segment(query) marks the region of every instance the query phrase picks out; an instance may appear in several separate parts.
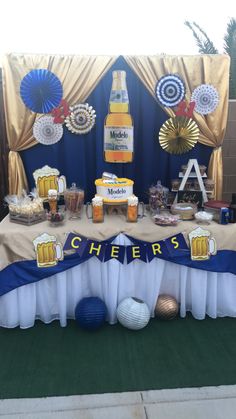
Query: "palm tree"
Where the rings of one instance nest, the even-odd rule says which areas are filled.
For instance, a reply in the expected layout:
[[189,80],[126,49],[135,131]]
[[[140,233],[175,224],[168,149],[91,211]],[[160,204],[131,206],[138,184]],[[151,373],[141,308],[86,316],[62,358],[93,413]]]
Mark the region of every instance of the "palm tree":
[[[224,37],[224,52],[228,54],[231,59],[230,68],[229,95],[230,99],[236,99],[236,18],[232,18],[228,21],[226,33]],[[213,43],[209,38],[204,30],[195,22],[184,21],[184,23],[192,32],[199,50],[200,54],[218,54],[218,50],[215,47]]]

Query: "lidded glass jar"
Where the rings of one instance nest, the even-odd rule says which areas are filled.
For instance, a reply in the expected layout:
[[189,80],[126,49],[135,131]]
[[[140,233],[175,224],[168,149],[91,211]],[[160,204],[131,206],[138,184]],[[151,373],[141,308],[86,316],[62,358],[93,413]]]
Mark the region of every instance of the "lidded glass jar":
[[213,191],[215,186],[215,181],[212,179],[206,179],[204,182],[205,187],[206,191]]
[[66,211],[67,210],[69,214],[69,219],[76,219],[81,218],[81,215],[84,203],[84,190],[77,188],[76,183],[72,183],[71,187],[65,190],[64,195]]

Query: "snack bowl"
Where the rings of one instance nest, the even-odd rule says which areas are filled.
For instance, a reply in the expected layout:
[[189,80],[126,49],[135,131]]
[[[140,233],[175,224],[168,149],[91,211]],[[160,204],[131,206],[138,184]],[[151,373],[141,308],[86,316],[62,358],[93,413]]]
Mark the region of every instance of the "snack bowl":
[[187,203],[174,203],[171,207],[171,213],[175,215],[177,215],[178,214],[182,220],[192,220],[194,217],[194,215],[197,211],[197,206],[196,204],[185,202]]
[[200,211],[194,214],[195,218],[196,219],[198,223],[205,224],[210,224],[210,223],[213,219],[213,214],[205,211]]

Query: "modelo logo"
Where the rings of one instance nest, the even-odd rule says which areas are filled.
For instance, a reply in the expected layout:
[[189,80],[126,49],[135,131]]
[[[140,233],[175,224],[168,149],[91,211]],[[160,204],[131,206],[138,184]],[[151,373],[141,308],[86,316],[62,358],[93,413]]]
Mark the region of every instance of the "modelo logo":
[[128,138],[128,134],[124,131],[123,132],[121,131],[118,132],[114,131],[110,131],[110,138],[115,139],[126,139]]
[[108,188],[108,194],[110,195],[119,194],[117,195],[122,194],[126,193],[126,190],[124,189],[123,188],[114,190],[115,189]]

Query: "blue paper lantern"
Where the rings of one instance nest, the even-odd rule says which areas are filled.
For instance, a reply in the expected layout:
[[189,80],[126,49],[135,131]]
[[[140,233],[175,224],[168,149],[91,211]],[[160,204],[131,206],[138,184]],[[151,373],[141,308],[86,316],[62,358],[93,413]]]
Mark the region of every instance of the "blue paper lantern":
[[96,297],[86,297],[81,300],[77,305],[75,311],[75,318],[77,322],[82,328],[90,330],[95,330],[102,326],[106,319],[107,312],[107,308],[104,302],[100,298]]

